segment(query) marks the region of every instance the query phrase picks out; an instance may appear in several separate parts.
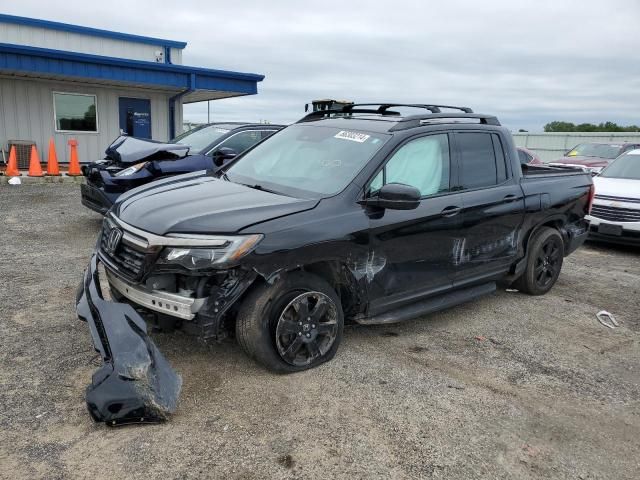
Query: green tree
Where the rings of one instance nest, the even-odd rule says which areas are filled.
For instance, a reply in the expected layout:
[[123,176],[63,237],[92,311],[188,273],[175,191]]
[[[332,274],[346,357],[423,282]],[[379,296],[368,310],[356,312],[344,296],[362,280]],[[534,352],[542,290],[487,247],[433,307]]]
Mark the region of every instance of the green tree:
[[572,122],[556,121],[552,121],[544,126],[544,132],[574,132],[576,127]]
[[598,131],[598,126],[594,124],[588,123],[583,123],[576,126],[576,131],[581,132],[594,132]]
[[570,122],[558,121],[554,121],[546,124],[544,127],[544,132],[640,132],[640,128],[636,125],[622,126],[610,121],[602,122],[598,124],[588,123],[583,123],[576,125]]

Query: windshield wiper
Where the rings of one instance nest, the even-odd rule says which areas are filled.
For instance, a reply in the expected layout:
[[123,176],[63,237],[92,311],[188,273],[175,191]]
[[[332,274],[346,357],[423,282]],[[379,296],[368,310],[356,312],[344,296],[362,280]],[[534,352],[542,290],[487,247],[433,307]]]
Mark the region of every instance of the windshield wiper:
[[267,192],[281,195],[281,193],[264,187],[264,186],[257,184],[248,184],[238,183],[241,185],[254,189]]

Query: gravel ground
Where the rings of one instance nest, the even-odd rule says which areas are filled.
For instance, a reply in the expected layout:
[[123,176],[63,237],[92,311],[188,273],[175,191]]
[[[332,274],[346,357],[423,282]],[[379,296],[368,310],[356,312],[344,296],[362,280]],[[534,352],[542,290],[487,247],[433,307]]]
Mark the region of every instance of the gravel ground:
[[[290,376],[273,375],[246,358],[234,342],[205,346],[182,334],[154,335],[157,344],[185,379],[178,412],[167,424],[109,428],[92,422],[85,409],[84,389],[99,362],[91,347],[87,326],[75,318],[74,294],[93,247],[101,218],[79,204],[79,185],[1,185],[0,190],[0,366],[0,478],[8,478],[262,478],[501,478],[640,479],[640,249],[587,245],[568,259],[556,287],[543,298],[505,292],[422,319],[382,327],[349,327],[335,360],[319,368]],[[622,326],[612,331],[599,325],[594,314],[603,308],[615,314]]]

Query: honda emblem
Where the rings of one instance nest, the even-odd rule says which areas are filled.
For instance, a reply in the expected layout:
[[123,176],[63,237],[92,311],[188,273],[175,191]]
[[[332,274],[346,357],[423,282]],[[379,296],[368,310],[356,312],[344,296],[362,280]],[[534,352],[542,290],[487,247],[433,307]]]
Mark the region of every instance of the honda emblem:
[[120,243],[122,236],[122,231],[117,228],[113,228],[109,233],[106,244],[106,248],[109,253],[114,253]]

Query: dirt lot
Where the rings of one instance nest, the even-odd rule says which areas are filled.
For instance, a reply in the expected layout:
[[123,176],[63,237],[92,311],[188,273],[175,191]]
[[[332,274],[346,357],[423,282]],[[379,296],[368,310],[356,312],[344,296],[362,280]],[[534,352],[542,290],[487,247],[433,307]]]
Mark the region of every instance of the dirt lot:
[[[79,205],[79,185],[0,186],[0,478],[8,478],[326,478],[505,478],[640,479],[640,249],[587,246],[568,259],[555,290],[541,298],[505,292],[430,317],[392,326],[348,328],[335,360],[313,371],[287,376],[273,375],[247,359],[233,342],[207,346],[181,334],[155,335],[156,343],[185,379],[178,413],[166,425],[111,428],[92,423],[84,407],[84,389],[99,361],[92,350],[87,326],[75,318],[74,293],[93,247],[101,218]],[[599,325],[594,314],[603,308],[612,311],[623,324],[614,331]]]

